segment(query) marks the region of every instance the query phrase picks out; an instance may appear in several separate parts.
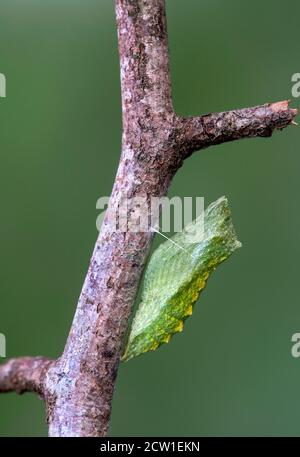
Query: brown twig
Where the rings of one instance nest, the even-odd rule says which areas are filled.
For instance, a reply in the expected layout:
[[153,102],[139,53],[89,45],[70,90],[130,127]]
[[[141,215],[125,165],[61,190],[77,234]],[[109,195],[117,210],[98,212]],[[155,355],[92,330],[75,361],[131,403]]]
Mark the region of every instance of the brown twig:
[[0,393],[13,392],[13,391],[19,394],[26,392],[35,392],[42,396],[44,395],[45,387],[44,383],[46,374],[49,368],[54,362],[43,357],[24,357],[22,358],[12,359],[0,366]]

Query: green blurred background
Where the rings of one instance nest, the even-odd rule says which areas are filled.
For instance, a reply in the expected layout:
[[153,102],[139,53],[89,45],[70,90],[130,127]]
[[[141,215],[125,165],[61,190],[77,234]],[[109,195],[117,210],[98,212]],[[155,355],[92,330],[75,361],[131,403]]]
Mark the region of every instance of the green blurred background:
[[[121,133],[119,70],[113,0],[0,0],[0,71],[7,76],[7,99],[0,99],[0,196],[1,200],[0,331],[7,336],[7,356],[42,355],[57,357],[63,348],[96,237],[96,199],[110,193],[119,157]],[[185,331],[159,350],[121,366],[115,395],[111,428],[111,436],[300,435],[300,360],[291,357],[291,335],[300,330],[299,271],[300,239],[300,216],[298,203],[300,166],[300,128],[290,128],[268,140],[251,140],[218,146],[194,155],[177,174],[169,195],[204,196],[207,204],[224,194],[229,198],[237,231],[243,247],[214,274],[195,309],[193,317],[186,322]],[[291,74],[300,71],[299,34],[300,1],[270,0],[168,0],[167,5],[175,108],[179,114],[188,115],[238,108],[291,98]],[[0,395],[0,436],[46,436],[43,403],[31,394],[20,396]]]

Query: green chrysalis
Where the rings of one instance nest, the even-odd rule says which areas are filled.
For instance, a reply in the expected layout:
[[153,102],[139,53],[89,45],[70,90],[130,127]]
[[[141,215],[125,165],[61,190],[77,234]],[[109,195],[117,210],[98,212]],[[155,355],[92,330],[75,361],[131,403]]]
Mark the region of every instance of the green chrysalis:
[[204,231],[202,239],[194,242],[191,230],[197,229],[198,219],[187,225],[182,232],[178,233],[169,241],[163,242],[152,255],[145,273],[142,290],[142,299],[133,321],[124,355],[121,360],[126,361],[133,357],[158,348],[162,343],[167,343],[174,334],[182,331],[185,319],[192,314],[193,306],[205,286],[209,275],[241,245],[236,236],[227,199],[222,197],[208,207],[204,213]]

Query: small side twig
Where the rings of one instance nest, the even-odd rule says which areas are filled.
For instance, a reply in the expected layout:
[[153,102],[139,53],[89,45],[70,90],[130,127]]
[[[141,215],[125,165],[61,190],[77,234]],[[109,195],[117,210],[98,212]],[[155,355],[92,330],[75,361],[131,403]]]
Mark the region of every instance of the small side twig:
[[49,367],[55,362],[51,360],[43,357],[24,357],[22,358],[12,359],[0,366],[0,393],[9,392],[15,392],[19,394],[26,392],[33,392],[37,393],[41,396],[44,396],[45,390],[44,380]]
[[246,138],[265,137],[271,137],[274,131],[283,129],[292,124],[296,124],[293,120],[298,113],[297,109],[289,108],[289,100],[279,102],[266,104],[259,106],[226,112],[214,113],[198,117],[182,118],[177,118],[177,123],[178,135],[177,142],[181,143],[183,148],[184,153],[188,156],[195,151],[209,147],[209,146]]

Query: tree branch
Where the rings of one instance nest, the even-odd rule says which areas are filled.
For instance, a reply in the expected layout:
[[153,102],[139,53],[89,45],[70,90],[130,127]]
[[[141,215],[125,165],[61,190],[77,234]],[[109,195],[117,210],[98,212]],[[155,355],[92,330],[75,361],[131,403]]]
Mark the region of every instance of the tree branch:
[[[105,436],[108,431],[113,393],[126,330],[132,307],[154,233],[117,233],[109,221],[125,196],[132,197],[140,195],[166,195],[173,175],[178,167],[174,163],[173,148],[167,143],[173,127],[173,119],[166,24],[164,0],[116,0],[116,13],[118,30],[121,76],[123,131],[121,159],[111,197],[80,296],[72,326],[64,352],[58,363],[48,372],[47,383],[51,398],[51,409],[49,413],[49,436]],[[133,206],[128,208],[129,213],[134,210]]]
[[193,152],[210,146],[244,138],[265,137],[270,137],[275,130],[281,130],[294,123],[294,119],[299,110],[289,108],[289,101],[284,101],[280,102],[267,104],[250,108],[210,114],[198,117],[184,118],[178,118],[176,124],[178,131],[178,135],[177,142],[182,144],[183,152],[187,158]]
[[44,397],[45,390],[45,386],[44,382],[46,374],[49,368],[54,362],[43,357],[25,357],[23,358],[12,359],[0,366],[0,393],[9,392],[13,391],[19,394],[26,392],[35,392]]

